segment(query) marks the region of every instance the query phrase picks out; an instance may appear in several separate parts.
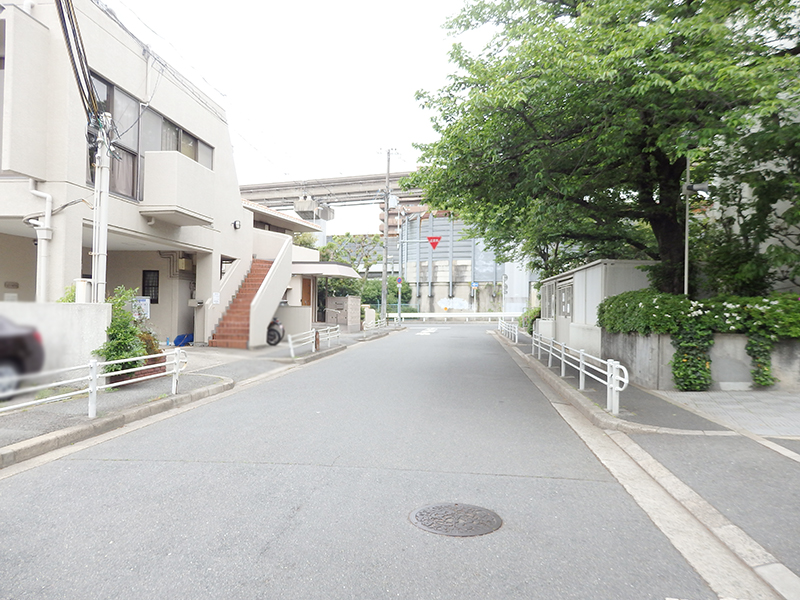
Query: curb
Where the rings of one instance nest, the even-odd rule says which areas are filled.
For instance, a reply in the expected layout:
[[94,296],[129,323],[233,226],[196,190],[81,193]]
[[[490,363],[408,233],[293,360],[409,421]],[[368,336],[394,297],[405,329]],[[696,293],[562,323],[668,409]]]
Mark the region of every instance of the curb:
[[150,402],[124,411],[120,413],[95,419],[90,422],[55,431],[0,448],[0,469],[25,461],[55,450],[86,440],[122,427],[131,423],[232,389],[235,384],[231,378],[221,377],[221,382],[193,390],[189,392]]
[[490,332],[497,337],[502,343],[512,350],[534,370],[537,374],[557,395],[580,411],[593,425],[605,430],[614,430],[626,433],[654,433],[680,435],[705,435],[705,432],[696,430],[682,430],[629,422],[609,414],[589,400],[586,396],[565,383],[562,379],[534,358],[526,354],[518,348],[508,343],[506,339],[495,331]]
[[341,345],[332,347],[299,357],[294,358],[293,361],[296,364],[306,364],[338,353],[347,349],[347,345]]

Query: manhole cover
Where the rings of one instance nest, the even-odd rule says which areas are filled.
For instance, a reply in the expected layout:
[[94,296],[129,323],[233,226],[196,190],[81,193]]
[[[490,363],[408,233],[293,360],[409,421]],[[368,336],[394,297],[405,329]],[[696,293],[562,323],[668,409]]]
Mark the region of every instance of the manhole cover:
[[410,521],[416,526],[424,530],[441,535],[466,537],[471,536],[478,536],[490,533],[501,527],[502,519],[495,513],[487,509],[471,505],[455,503],[457,504],[443,504],[427,506],[416,511],[410,515]]

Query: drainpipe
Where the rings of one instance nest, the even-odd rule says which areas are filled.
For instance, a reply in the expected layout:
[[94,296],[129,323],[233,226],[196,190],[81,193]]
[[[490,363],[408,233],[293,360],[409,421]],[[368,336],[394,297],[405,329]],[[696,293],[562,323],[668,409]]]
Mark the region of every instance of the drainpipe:
[[23,3],[23,8],[24,12],[30,15],[32,14],[32,9],[35,5],[35,1],[33,0],[25,0]]
[[33,221],[35,231],[37,238],[37,263],[35,299],[37,303],[46,302],[46,290],[48,278],[48,265],[50,253],[50,242],[52,238],[52,230],[51,223],[53,207],[53,200],[51,195],[37,190],[35,179],[30,179],[30,193],[39,198],[45,200],[45,209],[42,221]]

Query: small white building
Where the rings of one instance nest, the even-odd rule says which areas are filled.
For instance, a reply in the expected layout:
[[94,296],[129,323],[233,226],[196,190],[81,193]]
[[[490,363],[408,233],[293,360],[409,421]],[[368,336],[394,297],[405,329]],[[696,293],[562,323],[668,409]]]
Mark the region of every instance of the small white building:
[[595,356],[601,357],[601,328],[597,326],[597,308],[604,299],[624,292],[646,288],[649,284],[646,273],[638,267],[655,264],[651,261],[617,260],[599,260],[541,281],[541,317],[538,322],[538,332],[576,349],[582,349]]

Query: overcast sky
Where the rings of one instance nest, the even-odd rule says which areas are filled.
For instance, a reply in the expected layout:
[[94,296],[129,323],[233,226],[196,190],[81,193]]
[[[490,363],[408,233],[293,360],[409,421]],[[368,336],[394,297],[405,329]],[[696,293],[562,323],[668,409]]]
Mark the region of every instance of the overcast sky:
[[429,113],[421,109],[414,96],[417,89],[434,90],[442,87],[453,68],[448,62],[448,52],[454,40],[442,27],[447,18],[459,12],[463,0],[408,0],[388,2],[381,0],[311,0],[215,3],[201,3],[194,0],[104,0],[133,32],[181,71],[196,80],[201,76],[219,92],[228,116],[240,184],[287,181],[383,173],[386,169],[386,149],[393,148],[391,171],[414,170],[418,154],[411,144],[434,140]]

